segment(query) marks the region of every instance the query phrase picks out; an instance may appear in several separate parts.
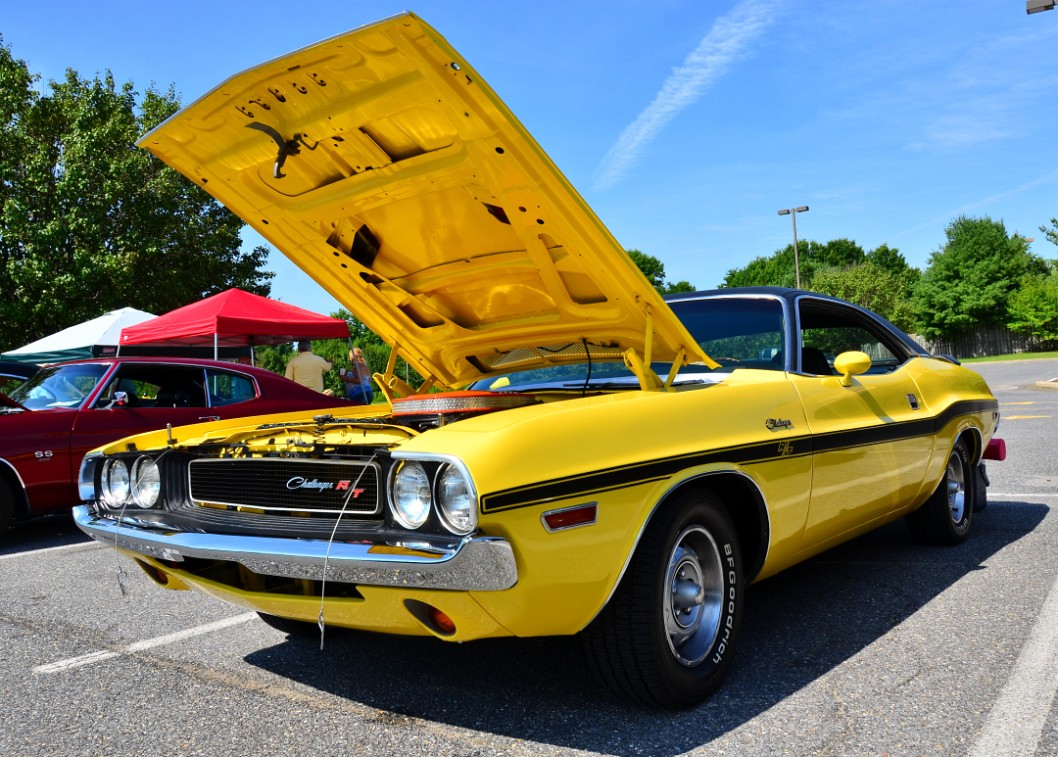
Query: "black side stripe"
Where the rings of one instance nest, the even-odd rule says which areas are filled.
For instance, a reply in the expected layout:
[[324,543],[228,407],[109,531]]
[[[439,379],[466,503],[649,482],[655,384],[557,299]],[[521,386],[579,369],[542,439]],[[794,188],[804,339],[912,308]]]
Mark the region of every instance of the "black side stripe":
[[482,495],[482,512],[488,513],[540,504],[575,497],[589,497],[605,492],[642,485],[666,479],[684,469],[719,462],[725,462],[743,465],[804,456],[816,453],[849,449],[933,435],[959,417],[997,409],[998,403],[994,400],[968,400],[955,403],[936,417],[818,435],[785,436],[754,444],[657,459],[568,476]]

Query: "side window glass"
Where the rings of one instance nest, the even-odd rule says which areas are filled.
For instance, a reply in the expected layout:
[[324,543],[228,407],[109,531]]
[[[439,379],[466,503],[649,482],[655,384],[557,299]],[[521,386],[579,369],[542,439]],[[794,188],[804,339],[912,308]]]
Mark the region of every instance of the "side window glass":
[[149,407],[154,406],[159,386],[151,381],[124,376],[120,371],[109,383],[95,405],[103,408],[109,405],[114,398],[116,392],[125,392],[127,396],[127,404],[131,407]]
[[153,408],[205,407],[206,398],[203,386],[203,369],[164,363],[131,363],[123,363],[102,394],[97,406],[107,407],[117,391],[127,393],[129,407]]
[[843,352],[858,351],[866,353],[872,359],[872,366],[868,373],[874,374],[891,372],[900,366],[906,358],[896,342],[881,327],[861,317],[858,312],[839,305],[805,300],[800,304],[801,332],[801,372],[818,375],[834,375],[833,365],[835,358]]
[[207,384],[210,406],[221,406],[233,404],[255,398],[256,394],[253,380],[245,375],[211,370],[207,374]]

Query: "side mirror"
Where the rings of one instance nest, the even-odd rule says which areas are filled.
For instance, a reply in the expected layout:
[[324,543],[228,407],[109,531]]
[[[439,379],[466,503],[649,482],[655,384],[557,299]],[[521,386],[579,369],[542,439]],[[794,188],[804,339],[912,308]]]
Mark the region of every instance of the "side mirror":
[[129,407],[128,397],[128,393],[124,391],[115,391],[111,401],[107,408],[108,409],[112,409],[118,407]]
[[870,356],[863,352],[857,351],[842,352],[835,360],[833,365],[840,375],[841,373],[840,384],[843,386],[848,387],[852,385],[852,376],[865,373],[871,367],[872,363]]

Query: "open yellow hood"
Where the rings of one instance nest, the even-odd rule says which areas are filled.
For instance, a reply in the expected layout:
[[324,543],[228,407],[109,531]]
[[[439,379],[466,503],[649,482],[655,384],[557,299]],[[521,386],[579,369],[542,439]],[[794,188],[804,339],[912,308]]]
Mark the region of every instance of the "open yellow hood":
[[425,376],[452,388],[490,375],[559,362],[632,354],[634,360],[710,361],[601,222],[487,84],[433,29],[412,14],[404,14],[330,39],[253,68],[230,79],[146,135],[139,144],[207,190],[298,265]]

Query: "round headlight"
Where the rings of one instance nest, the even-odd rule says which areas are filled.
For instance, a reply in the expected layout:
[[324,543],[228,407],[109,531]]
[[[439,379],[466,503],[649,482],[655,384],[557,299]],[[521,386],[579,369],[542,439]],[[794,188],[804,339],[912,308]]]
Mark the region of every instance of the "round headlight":
[[429,478],[421,465],[416,462],[406,462],[399,467],[394,476],[393,487],[393,510],[396,520],[403,526],[410,529],[417,529],[425,523],[429,515],[432,502]]
[[141,457],[136,460],[131,472],[131,484],[133,501],[141,508],[152,508],[158,501],[161,490],[161,478],[159,469],[154,460],[148,457]]
[[444,525],[455,534],[462,536],[470,533],[477,527],[477,512],[475,498],[471,484],[464,473],[455,465],[447,465],[438,479],[437,491],[439,508]]
[[104,466],[101,483],[104,502],[110,507],[115,508],[124,506],[128,498],[130,490],[130,480],[128,468],[121,459],[110,459]]

